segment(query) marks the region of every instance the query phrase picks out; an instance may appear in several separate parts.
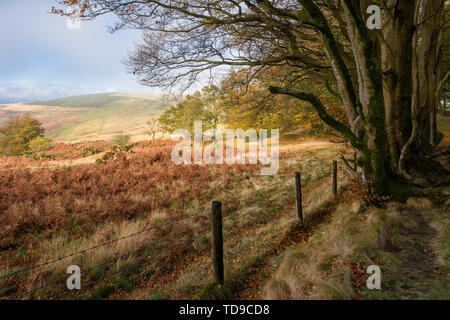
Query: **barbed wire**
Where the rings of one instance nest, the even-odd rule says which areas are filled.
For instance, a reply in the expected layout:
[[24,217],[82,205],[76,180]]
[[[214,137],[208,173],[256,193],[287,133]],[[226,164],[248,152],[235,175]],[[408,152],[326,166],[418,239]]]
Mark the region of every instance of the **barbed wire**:
[[[72,257],[78,254],[84,253],[88,251],[93,250],[99,247],[111,244],[124,239],[130,238],[137,235],[141,234],[151,229],[155,229],[159,227],[172,224],[172,223],[181,221],[185,218],[191,217],[198,216],[205,212],[206,210],[192,216],[183,217],[183,219],[177,219],[177,220],[155,226],[151,228],[145,229],[135,233],[94,246],[84,250],[68,255],[28,268],[20,270],[10,274],[13,275],[22,272],[28,271],[60,261],[66,258]],[[108,260],[98,265],[89,268],[83,271],[88,272],[96,268],[100,267],[105,266],[118,260],[131,255],[155,245],[162,242],[164,240],[158,240],[160,241],[153,242],[149,245],[133,251],[114,258]],[[51,281],[37,288],[28,291],[22,294],[13,297],[13,299],[21,298],[28,295],[40,290],[50,287],[64,280],[67,276],[63,276],[59,278]],[[234,201],[240,201],[247,198],[252,195],[256,193],[279,185],[291,179],[286,179],[276,183],[254,191],[245,196],[238,199],[234,199]],[[195,229],[207,226],[210,223],[206,223],[195,228]],[[190,231],[184,234],[192,233],[193,230]],[[4,279],[7,276],[3,276]],[[283,190],[282,191],[277,193],[281,193]],[[228,203],[233,202],[229,201]]]
[[[139,261],[136,262],[128,265],[126,267],[110,273],[96,280],[93,280],[82,286],[82,289],[75,291],[66,292],[62,294],[55,297],[53,298],[56,300],[69,295],[78,293],[83,289],[106,279],[115,275],[123,272],[128,270],[137,265],[141,262]],[[175,249],[179,247],[182,248],[187,246],[194,242],[196,240],[191,239],[185,243],[170,247],[166,250],[160,252],[154,256],[154,258],[163,254],[169,251],[173,251]]]
[[[104,280],[119,273],[123,272],[140,263],[138,261],[124,268],[106,275],[100,279],[94,280],[84,285],[83,288],[87,287]],[[158,256],[175,248],[180,247],[184,247],[194,242],[193,238],[187,242],[188,243],[177,245],[172,247],[167,250],[160,252],[156,255],[153,258]],[[67,292],[58,296],[55,297],[55,299],[60,299],[60,298],[68,295],[75,294],[79,293],[79,291],[70,291],[72,292]],[[250,213],[252,213],[256,212],[260,210],[260,208],[256,208],[258,209],[251,210]],[[280,191],[276,193],[279,194],[284,192],[287,190],[280,190]],[[197,227],[204,227],[210,224],[208,223],[205,224]],[[258,191],[261,191],[263,189],[259,189],[256,191],[251,193],[254,193]],[[142,250],[145,248],[140,248],[142,249],[135,250],[138,251]],[[278,183],[273,185],[271,186],[274,186],[280,184]],[[235,212],[239,212],[240,210],[239,211],[235,211]]]
[[[185,216],[172,219],[171,220],[139,231],[134,233],[101,243],[85,249],[75,252],[32,266],[11,272],[5,275],[0,276],[0,280],[14,276],[18,274],[56,263],[65,259],[79,255],[106,246],[119,242],[119,241],[134,237],[150,231],[155,230],[186,220],[203,215],[211,209],[208,208],[194,213],[187,213]],[[182,243],[168,247],[148,257],[152,259],[156,258],[179,247],[183,248],[195,242],[195,230],[211,226],[209,221],[182,233],[179,239]],[[124,258],[128,258],[137,253],[158,245],[170,239],[167,237],[152,242],[145,246],[138,249],[129,251],[123,254],[117,255],[99,264],[95,265],[83,270],[83,273],[107,266]],[[237,202],[242,202],[259,193],[284,184],[294,179],[294,174],[285,174],[281,175],[270,176],[273,178],[284,178],[277,182],[263,187],[248,193],[238,198],[228,200],[223,202],[224,206]],[[137,265],[143,263],[144,256],[136,256],[136,261],[127,265],[123,268],[118,267],[117,271],[111,272],[95,280],[90,281],[82,287],[84,288],[88,287],[115,275],[124,272]],[[40,290],[54,286],[64,281],[67,277],[67,274],[56,279],[50,281],[38,287],[12,297],[11,299],[21,299]],[[65,296],[79,293],[81,290],[71,291],[55,296],[54,299],[59,299]],[[255,208],[245,212],[248,214],[260,213],[263,208]],[[225,214],[224,217],[228,217],[233,213],[239,213],[244,209],[242,204],[239,209],[231,211],[231,214]],[[288,189],[281,189],[274,192],[272,195],[279,195],[288,192]],[[191,239],[187,241],[183,241],[183,237],[192,233]],[[197,234],[202,234],[208,230],[204,230]],[[310,205],[302,207],[305,208]],[[155,240],[154,238],[149,240]]]
[[193,215],[189,215],[163,223],[142,230],[135,233],[131,234],[115,239],[105,242],[99,244],[64,256],[59,257],[55,259],[39,264],[26,268],[15,271],[2,276],[0,276],[0,280],[6,278],[25,272],[29,271],[48,265],[53,264],[62,260],[84,253],[115,243],[119,241],[133,237],[165,226],[191,218],[200,216],[208,210],[203,210]]
[[[29,271],[61,261],[68,258],[88,252],[114,243],[119,241],[139,235],[162,227],[170,225],[174,223],[195,217],[200,216],[211,209],[206,209],[191,215],[187,215],[183,217],[176,219],[171,220],[167,222],[142,230],[132,234],[128,235],[93,246],[82,250],[59,257],[49,261],[25,268],[11,272],[5,275],[0,276],[0,280],[14,276],[21,273]],[[291,179],[289,178],[267,186],[254,191],[240,198],[231,200],[224,202],[225,205],[234,202],[241,201],[248,198],[252,195],[261,191],[266,190],[278,185]]]
[[[106,266],[114,262],[123,258],[129,257],[138,252],[143,251],[155,245],[162,243],[168,239],[164,238],[153,242],[146,246],[140,248],[115,257],[108,260],[97,265],[88,268],[82,271],[84,272],[88,272],[100,267]],[[12,297],[10,300],[16,300],[24,297],[38,291],[52,286],[66,279],[67,276],[65,275],[44,284],[39,287],[33,289],[21,294]],[[193,232],[197,229],[200,229],[210,225],[209,222],[195,227],[183,233],[182,236],[188,235]],[[162,252],[168,252],[166,250]]]
[[[243,200],[247,199],[251,195],[258,192],[283,183],[293,179],[295,178],[293,177],[277,182],[277,183],[257,190],[253,192],[247,196],[247,195],[241,198],[231,200],[224,203],[224,204],[228,204],[239,200]],[[310,202],[306,204],[302,202],[302,208],[305,209],[310,207],[311,206],[311,202]],[[261,208],[256,208],[254,209],[253,209],[246,213],[253,213],[261,210]],[[286,191],[285,188],[284,190],[281,190],[277,193],[273,193],[275,194],[279,194]],[[319,178],[327,177],[330,176],[331,172],[330,172],[325,175],[325,176]],[[232,212],[238,212],[244,209],[242,208],[239,209]],[[302,197],[304,197],[306,193],[302,193]],[[230,215],[225,215],[222,217],[226,217]]]
[[[209,210],[209,208],[191,215],[187,216],[154,226],[129,235],[125,236],[109,241],[100,244],[71,254],[40,264],[27,268],[13,272],[0,278],[1,279],[23,272],[32,270],[43,266],[52,264],[67,258],[96,249],[103,246],[109,245],[122,240],[136,236],[140,234],[191,218],[200,216]],[[138,252],[142,251],[165,241],[168,238],[164,238],[140,248],[110,259],[100,264],[96,265],[84,270],[84,272],[88,272],[97,268],[109,265],[110,264],[123,258],[128,257]],[[235,202],[245,200],[257,193],[280,185],[294,179],[291,177],[251,192],[242,197],[224,202],[225,205]],[[12,299],[19,299],[38,291],[52,286],[66,279],[67,276],[63,276],[39,287],[28,291],[22,294],[14,296]],[[94,284],[116,274],[124,271],[140,262],[139,261],[127,267],[109,274],[99,279],[94,280],[83,286],[84,287]],[[193,232],[194,230],[208,226],[209,222],[196,226],[196,227],[182,234],[184,236]],[[154,258],[179,246],[177,245],[160,252],[152,257]],[[58,299],[66,295],[77,293],[75,292],[69,292],[55,297]],[[261,210],[261,208],[257,208],[249,211],[248,213],[255,213]],[[181,246],[186,246],[196,241],[192,239]],[[283,193],[288,190],[284,189],[274,193],[279,194]],[[233,212],[235,213],[241,211],[242,208]]]
[[[260,211],[264,211],[264,208],[259,207],[257,208],[253,208],[246,212],[247,215],[255,213],[257,213]],[[281,190],[273,194],[278,194],[278,195],[286,192],[288,190],[284,189],[286,190]],[[235,218],[233,217],[232,219],[228,219],[228,222],[235,222],[237,217]],[[232,215],[231,214],[227,214],[222,216],[225,218],[232,217]],[[233,212],[234,213],[242,211],[245,208],[241,208]],[[262,216],[263,214],[259,215]]]
[[264,187],[251,192],[241,197],[236,199],[232,199],[224,202],[223,205],[226,205],[235,202],[240,202],[240,201],[248,199],[248,198],[256,193],[266,190],[267,190],[275,186],[277,186],[283,183],[293,179],[293,177],[287,179],[285,179],[278,182]]

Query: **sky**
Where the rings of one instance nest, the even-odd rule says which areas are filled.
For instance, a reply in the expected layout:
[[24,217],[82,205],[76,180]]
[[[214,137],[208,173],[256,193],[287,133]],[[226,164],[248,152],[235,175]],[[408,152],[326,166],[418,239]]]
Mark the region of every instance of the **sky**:
[[123,62],[127,55],[141,39],[140,32],[133,30],[121,30],[112,34],[108,32],[107,26],[113,24],[115,18],[113,15],[103,16],[93,21],[82,21],[79,29],[68,27],[67,18],[50,14],[51,7],[57,5],[56,0],[0,0],[0,104],[45,100],[83,94],[110,92],[137,93],[154,93],[162,90],[145,87],[138,84],[132,75],[128,74]]

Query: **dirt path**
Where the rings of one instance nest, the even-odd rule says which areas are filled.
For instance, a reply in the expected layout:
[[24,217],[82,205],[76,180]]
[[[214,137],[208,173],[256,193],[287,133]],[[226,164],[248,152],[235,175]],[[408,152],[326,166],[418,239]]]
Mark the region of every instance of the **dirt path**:
[[[419,209],[406,207],[400,212],[412,221],[398,234],[389,236],[401,238],[394,242],[402,244],[397,247],[390,240],[386,250],[394,256],[394,263],[390,262],[382,266],[383,274],[383,299],[401,300],[406,299],[450,299],[450,278],[448,273],[440,269],[432,243],[437,235],[437,231],[430,226],[431,218],[427,213],[426,209]],[[278,246],[277,250],[271,254],[255,269],[247,280],[243,289],[233,295],[233,299],[246,300],[263,299],[263,288],[271,279],[278,266],[272,263],[273,259],[289,247],[293,246],[298,247],[307,242],[320,224],[329,222],[338,204],[335,204],[322,213],[304,230],[297,229],[286,237]]]
[[333,143],[327,140],[315,140],[311,141],[297,143],[281,144],[280,145],[280,150],[283,151],[293,151],[302,149],[306,148],[317,147],[325,146],[334,145]]
[[435,229],[430,226],[431,220],[425,209],[408,208],[402,209],[402,214],[411,219],[414,223],[405,228],[401,231],[399,236],[402,237],[401,246],[392,248],[392,250],[399,262],[395,267],[389,266],[383,267],[386,269],[383,273],[385,278],[383,291],[389,291],[392,298],[399,299],[432,299],[446,295],[448,300],[450,297],[450,279],[447,272],[441,272],[432,243],[437,234]]

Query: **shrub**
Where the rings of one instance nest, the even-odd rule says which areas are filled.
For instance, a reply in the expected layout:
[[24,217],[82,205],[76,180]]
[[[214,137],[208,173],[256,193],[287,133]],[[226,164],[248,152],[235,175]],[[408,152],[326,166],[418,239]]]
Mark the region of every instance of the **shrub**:
[[38,137],[42,137],[45,131],[42,127],[40,121],[28,114],[25,114],[9,120],[3,127],[0,127],[0,153],[6,155],[21,155],[27,153],[29,150],[29,143],[34,139]]
[[45,137],[36,137],[28,143],[28,151],[33,153],[36,152],[45,151],[51,148],[52,139]]
[[76,147],[76,151],[77,150],[82,152],[82,156],[83,158],[86,157],[97,154],[101,152],[101,150],[95,147],[85,146],[81,146],[83,147]]
[[115,136],[113,140],[113,144],[117,146],[122,149],[126,149],[127,146],[130,140],[130,135],[126,135],[123,134]]

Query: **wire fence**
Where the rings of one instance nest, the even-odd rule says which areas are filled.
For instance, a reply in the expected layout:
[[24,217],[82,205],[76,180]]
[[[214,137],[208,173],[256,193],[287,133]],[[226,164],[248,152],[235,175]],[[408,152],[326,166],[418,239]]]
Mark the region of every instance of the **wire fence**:
[[[20,274],[51,265],[66,259],[87,253],[103,247],[109,246],[123,240],[135,237],[148,232],[170,226],[176,223],[197,217],[203,216],[212,209],[207,209],[167,221],[125,236],[98,244],[54,259],[25,268],[13,271],[4,275],[0,276],[0,281],[5,281]],[[116,262],[130,257],[160,244],[163,244],[169,239],[165,238],[161,238],[135,250],[132,250],[120,255],[111,258],[98,264],[82,270],[84,274],[93,270],[111,265]],[[226,206],[235,203],[240,203],[253,197],[257,194],[285,184],[290,181],[294,181],[293,175],[286,179],[287,176],[280,176],[286,178],[274,183],[263,187],[237,198],[231,199],[222,203]],[[67,278],[67,274],[47,282],[33,289],[31,289],[9,298],[13,300],[22,299],[37,292],[57,285],[64,282]],[[89,287],[104,280],[120,273],[125,272],[139,264],[142,260],[138,260],[128,265],[124,268],[108,273],[98,279],[93,280],[83,285],[82,288]],[[192,236],[191,239],[164,249],[151,256],[151,258],[156,258],[166,253],[191,245],[195,241]],[[196,231],[210,227],[211,226],[209,221],[193,228],[181,234],[180,237],[191,235]],[[70,290],[54,297],[51,299],[60,299],[67,296],[78,294],[81,290]],[[246,213],[256,212],[261,209],[255,209]],[[243,208],[230,211],[237,212]],[[276,192],[272,195],[276,195],[281,192]]]
[[[134,267],[140,263],[140,261],[138,261],[128,265],[124,268],[122,268],[116,271],[109,273],[102,277],[96,280],[93,280],[83,285],[83,288],[89,287],[98,283],[106,279],[126,271],[130,270]],[[167,253],[167,252],[186,247],[194,242],[193,238],[185,243],[184,243],[169,247],[168,249],[157,253],[154,257],[155,258],[162,255],[163,253]],[[53,298],[57,300],[62,298],[63,297],[71,295],[79,294],[79,293],[78,289],[77,291],[68,291]]]
[[[25,272],[55,263],[74,256],[78,255],[103,247],[110,245],[119,241],[134,237],[144,233],[164,227],[172,224],[178,222],[194,217],[195,215],[184,216],[184,217],[159,224],[132,234],[131,234],[93,246],[64,256],[59,257],[55,259],[26,268],[15,271],[7,274],[0,277],[0,280]],[[204,213],[207,211],[203,211],[198,214]]]
[[[135,237],[156,230],[160,230],[175,224],[198,217],[209,218],[208,221],[179,234],[180,243],[165,248],[150,256],[145,259],[141,258],[134,262],[127,265],[123,268],[109,272],[97,279],[92,280],[82,286],[82,289],[89,287],[118,274],[128,271],[140,264],[144,259],[147,263],[149,259],[155,259],[167,253],[174,252],[178,249],[186,248],[195,242],[193,234],[200,234],[207,231],[205,229],[211,229],[213,235],[216,231],[214,226],[210,222],[211,215],[205,215],[212,209],[208,208],[176,218],[170,220],[112,240],[106,241],[90,247],[41,263],[35,265],[10,272],[4,275],[0,276],[0,281],[4,282],[21,274],[37,269],[50,266],[58,262],[93,251],[100,248],[110,246],[121,241]],[[290,185],[295,186],[296,192],[297,211],[303,209],[301,189],[301,178],[298,172],[295,177],[292,175],[276,175],[283,180],[260,188],[237,198],[230,199],[220,204],[225,206],[229,206],[233,204],[240,204],[254,197],[261,192],[284,186],[289,182],[295,182]],[[111,266],[115,263],[149,249],[155,248],[159,245],[165,245],[170,240],[167,236],[157,239],[150,239],[147,245],[141,246],[137,249],[128,251],[122,254],[118,254],[98,264],[83,269],[83,273],[88,273],[96,269]],[[62,284],[67,278],[66,274],[44,283],[37,287],[16,295],[9,297],[13,300],[22,299],[35,293]],[[78,294],[83,290],[71,290],[67,289],[59,295],[55,295],[50,299],[60,299],[64,297]],[[333,190],[337,184],[337,162],[333,161]],[[222,217],[222,212],[219,218],[228,217],[230,212],[236,213],[245,208],[241,206],[237,209],[233,207],[229,207],[230,210]],[[278,197],[283,193],[290,190],[282,188],[276,192],[270,194]],[[262,208],[256,208],[246,212],[247,216],[258,212]],[[185,236],[190,236],[189,240],[181,241]],[[303,223],[303,217],[301,213],[301,220]]]
[[[127,258],[139,252],[141,252],[154,246],[158,244],[162,244],[168,239],[160,239],[160,240],[152,242],[150,244],[140,248],[112,258],[100,264],[95,265],[86,269],[83,269],[84,272],[89,272],[97,268],[103,267],[111,264],[122,259]],[[28,291],[22,294],[12,297],[13,300],[27,296],[35,292],[52,286],[65,280],[68,277],[65,275],[46,283],[37,288]],[[205,223],[190,230],[181,235],[190,235],[193,231],[209,226],[209,223]]]
[[[84,288],[94,285],[106,279],[121,273],[123,273],[133,268],[141,262],[137,261],[133,263],[126,266],[126,267],[110,273],[96,280],[91,281],[83,285],[83,289]],[[177,244],[155,254],[152,258],[156,258],[166,253],[173,251],[177,249],[181,249],[186,247],[195,242],[194,238],[183,243]],[[284,182],[291,180],[292,179],[287,179],[263,188],[256,190],[250,194],[254,194],[278,186]],[[53,299],[59,299],[66,296],[79,294],[79,290],[75,291],[69,291],[55,297]],[[200,230],[206,227],[210,227],[210,222],[208,222],[199,226],[198,226],[186,233],[192,233],[193,230]],[[244,199],[249,199],[249,195],[238,199],[234,199],[227,202],[228,204],[233,202],[245,200]],[[136,250],[131,254],[125,256],[129,256],[137,252],[142,251],[150,247],[151,245]],[[89,271],[105,264],[100,264],[102,265],[91,267]],[[279,195],[283,190],[278,192]],[[159,242],[163,242],[161,239]],[[226,217],[227,215],[223,216]]]

